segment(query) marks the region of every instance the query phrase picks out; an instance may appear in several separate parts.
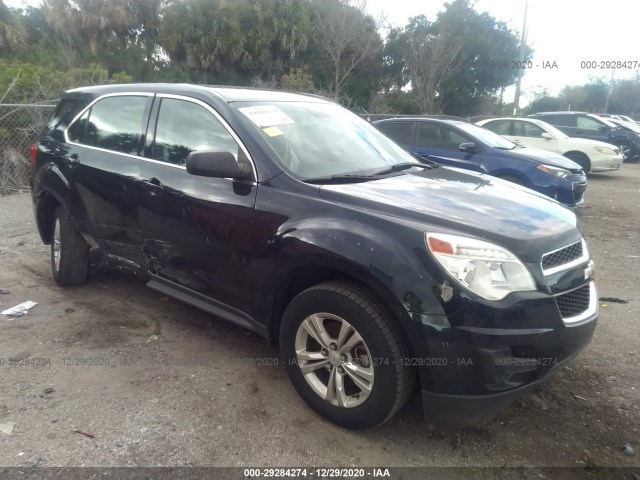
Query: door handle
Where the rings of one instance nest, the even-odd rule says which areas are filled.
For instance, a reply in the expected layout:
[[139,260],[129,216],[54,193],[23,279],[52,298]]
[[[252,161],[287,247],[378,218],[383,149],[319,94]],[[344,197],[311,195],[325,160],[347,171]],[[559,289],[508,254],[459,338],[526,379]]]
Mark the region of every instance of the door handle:
[[63,155],[62,158],[66,164],[67,163],[70,166],[72,166],[79,163],[79,159],[78,154],[74,153],[70,155]]
[[141,183],[142,187],[149,192],[150,195],[155,196],[161,194],[164,190],[164,186],[160,180],[154,177],[153,178],[142,180]]

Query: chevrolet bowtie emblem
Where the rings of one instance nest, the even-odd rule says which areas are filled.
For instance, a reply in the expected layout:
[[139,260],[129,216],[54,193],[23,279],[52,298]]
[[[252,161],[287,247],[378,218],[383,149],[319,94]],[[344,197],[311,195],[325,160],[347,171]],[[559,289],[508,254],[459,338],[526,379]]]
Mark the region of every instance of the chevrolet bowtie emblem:
[[595,265],[593,261],[594,260],[590,260],[587,266],[584,271],[584,276],[585,280],[590,279],[595,279]]

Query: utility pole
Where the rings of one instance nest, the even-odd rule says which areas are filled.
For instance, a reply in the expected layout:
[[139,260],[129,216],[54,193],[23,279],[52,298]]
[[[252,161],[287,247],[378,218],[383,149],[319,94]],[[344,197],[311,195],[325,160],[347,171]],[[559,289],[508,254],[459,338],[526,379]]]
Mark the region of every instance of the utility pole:
[[[525,0],[525,4],[523,24],[521,35],[520,49],[519,56],[519,65],[522,67],[524,62],[526,42],[527,38],[527,22],[528,4],[528,0]],[[521,68],[518,70],[518,75],[516,84],[516,88],[514,101],[513,116],[517,116],[519,112],[519,105],[521,89],[521,85],[522,77],[524,72],[524,68]]]
[[614,80],[615,68],[613,68],[611,74],[611,75],[608,92],[607,94],[606,101],[603,114],[604,113],[608,113],[608,108],[610,99],[612,92]]

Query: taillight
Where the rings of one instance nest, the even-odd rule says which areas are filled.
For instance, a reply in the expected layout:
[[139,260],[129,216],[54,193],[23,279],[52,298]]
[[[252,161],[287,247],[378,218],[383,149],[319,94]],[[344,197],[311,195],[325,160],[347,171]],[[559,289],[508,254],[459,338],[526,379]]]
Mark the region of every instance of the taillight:
[[35,166],[36,157],[37,153],[37,144],[35,143],[29,147],[30,164],[30,168],[33,169]]

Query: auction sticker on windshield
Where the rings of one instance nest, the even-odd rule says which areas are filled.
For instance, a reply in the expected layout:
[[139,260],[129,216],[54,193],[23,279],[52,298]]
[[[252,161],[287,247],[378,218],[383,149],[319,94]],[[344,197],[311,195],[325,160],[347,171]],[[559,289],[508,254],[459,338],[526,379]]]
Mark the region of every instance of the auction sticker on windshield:
[[287,114],[274,105],[262,105],[260,106],[256,106],[240,108],[239,110],[252,121],[257,125],[261,127],[268,127],[287,124],[293,124],[294,122]]

